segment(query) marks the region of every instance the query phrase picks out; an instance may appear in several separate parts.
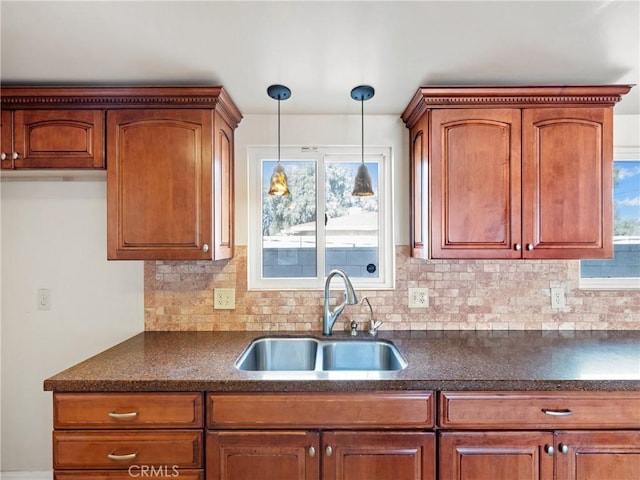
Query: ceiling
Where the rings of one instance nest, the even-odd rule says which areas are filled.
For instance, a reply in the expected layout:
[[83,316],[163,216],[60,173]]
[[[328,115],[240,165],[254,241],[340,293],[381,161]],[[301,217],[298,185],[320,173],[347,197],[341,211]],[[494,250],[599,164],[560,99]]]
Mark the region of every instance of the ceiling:
[[[376,95],[364,105],[366,114],[400,114],[420,85],[455,84],[640,84],[640,4],[637,0],[559,1],[337,1],[200,1],[104,1],[42,2],[1,0],[0,4],[1,24],[1,81],[6,84],[223,84],[243,114],[274,113],[277,107],[265,91],[270,84],[281,83],[291,87],[292,97],[281,105],[283,114],[360,114],[360,104],[349,97],[350,89],[362,83],[375,87]],[[618,114],[640,114],[638,86],[615,107]]]

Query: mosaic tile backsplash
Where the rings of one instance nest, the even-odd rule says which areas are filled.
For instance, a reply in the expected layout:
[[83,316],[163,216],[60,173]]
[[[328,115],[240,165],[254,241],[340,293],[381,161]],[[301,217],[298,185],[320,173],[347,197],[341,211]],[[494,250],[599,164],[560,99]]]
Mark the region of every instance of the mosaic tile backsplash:
[[[587,291],[578,289],[579,261],[524,260],[520,261],[474,260],[423,260],[410,258],[408,246],[397,246],[396,251],[396,289],[379,291],[357,290],[358,297],[368,296],[372,305],[375,319],[384,321],[383,330],[640,330],[640,291]],[[249,330],[254,331],[321,331],[323,291],[247,291],[247,248],[237,245],[235,257],[228,261],[211,262],[145,261],[145,329],[151,331],[188,330],[211,331]],[[353,319],[363,327],[368,321],[369,313],[367,305],[347,306],[334,328],[342,328]],[[236,309],[232,310],[213,310],[213,288],[235,288]],[[429,291],[429,307],[417,309],[408,308],[408,291],[409,287],[427,287]],[[551,309],[550,286],[563,288],[566,299],[566,308]],[[335,302],[343,294],[333,291],[332,296]]]

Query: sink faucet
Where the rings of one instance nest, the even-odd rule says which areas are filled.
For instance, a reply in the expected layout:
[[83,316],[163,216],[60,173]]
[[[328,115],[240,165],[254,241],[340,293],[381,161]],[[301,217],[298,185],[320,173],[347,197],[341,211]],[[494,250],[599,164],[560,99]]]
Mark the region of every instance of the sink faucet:
[[370,311],[369,335],[376,336],[380,327],[383,325],[383,321],[375,321],[373,316],[373,312],[371,304],[367,297],[363,297],[361,304],[367,303]]
[[[356,294],[352,285],[346,273],[342,270],[334,269],[328,275],[325,283],[324,294],[323,323],[323,335],[332,335],[332,329],[337,319],[344,309],[347,304],[352,305],[356,305],[358,302]],[[330,285],[332,278],[337,275],[342,277],[345,285],[344,302],[331,311],[330,306]]]

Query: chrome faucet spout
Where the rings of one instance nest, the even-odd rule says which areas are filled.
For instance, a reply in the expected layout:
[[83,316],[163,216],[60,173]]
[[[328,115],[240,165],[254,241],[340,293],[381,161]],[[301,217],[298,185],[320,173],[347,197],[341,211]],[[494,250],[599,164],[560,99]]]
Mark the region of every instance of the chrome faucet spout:
[[373,310],[370,302],[367,297],[363,297],[361,304],[363,304],[366,302],[369,308],[370,314],[369,331],[369,335],[376,336],[379,328],[383,325],[383,321],[375,321],[373,315]]
[[[323,335],[331,335],[333,327],[339,316],[347,305],[356,305],[358,302],[355,291],[347,275],[344,271],[338,269],[334,269],[328,275],[325,283],[324,294],[323,321]],[[344,298],[343,303],[339,305],[332,311],[330,307],[330,286],[332,278],[336,275],[342,277],[345,285]]]

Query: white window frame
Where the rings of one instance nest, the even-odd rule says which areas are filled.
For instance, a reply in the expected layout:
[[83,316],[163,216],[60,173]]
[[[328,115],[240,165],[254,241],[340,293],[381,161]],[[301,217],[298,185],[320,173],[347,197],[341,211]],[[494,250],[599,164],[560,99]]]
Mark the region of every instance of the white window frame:
[[[248,290],[320,290],[324,288],[325,276],[325,243],[324,222],[318,221],[316,242],[317,254],[317,273],[315,277],[301,278],[262,278],[262,160],[277,160],[277,146],[247,146],[248,166],[248,231],[247,262]],[[365,146],[365,161],[379,160],[379,183],[377,191],[379,212],[379,268],[380,276],[376,278],[350,278],[355,289],[382,290],[395,289],[395,249],[393,215],[393,163],[392,148],[388,146]],[[316,172],[317,218],[324,218],[325,191],[324,161],[337,162],[342,160],[361,161],[361,146],[281,146],[280,160],[284,161],[289,160],[314,160],[319,162]]]
[[[579,266],[579,289],[584,290],[640,290],[640,277],[622,277],[600,278],[582,278],[581,267],[581,260]],[[613,158],[614,162],[627,160],[631,161],[636,160],[640,160],[640,146],[636,147],[614,147],[614,154]]]

